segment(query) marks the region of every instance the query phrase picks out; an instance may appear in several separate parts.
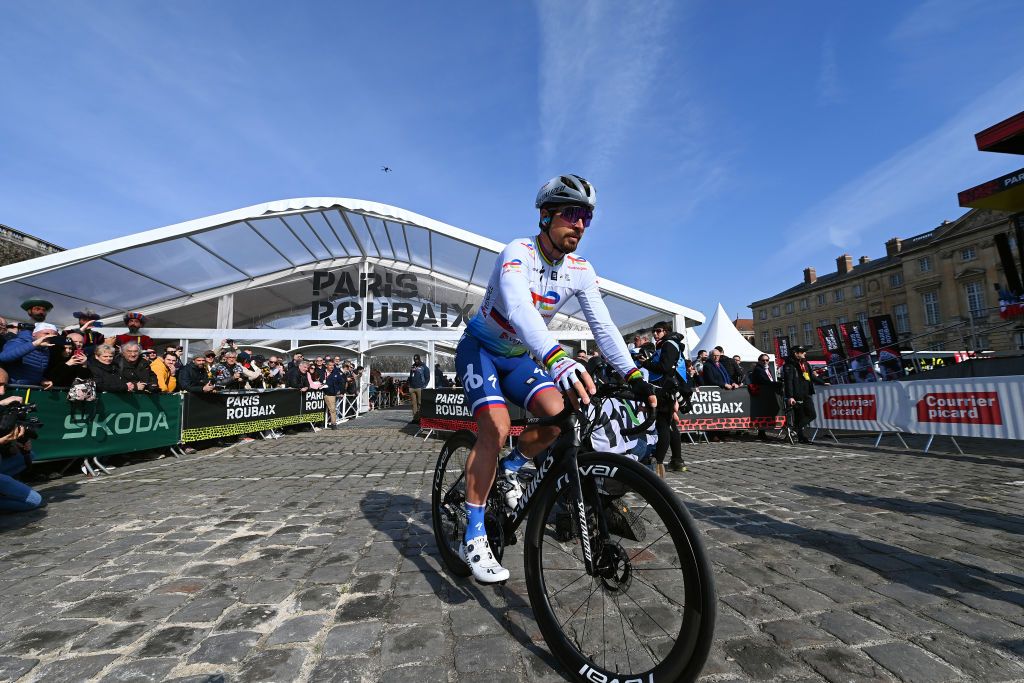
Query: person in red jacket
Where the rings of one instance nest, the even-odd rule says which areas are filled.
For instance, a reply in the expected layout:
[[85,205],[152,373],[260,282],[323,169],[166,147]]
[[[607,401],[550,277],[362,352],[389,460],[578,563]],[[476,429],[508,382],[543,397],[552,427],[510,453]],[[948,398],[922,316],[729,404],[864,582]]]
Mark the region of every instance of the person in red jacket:
[[116,345],[120,347],[129,342],[136,342],[144,350],[148,350],[154,348],[154,343],[151,337],[140,333],[141,328],[145,326],[146,322],[146,318],[142,313],[134,312],[129,312],[124,317],[124,322],[129,329],[129,334],[120,334],[116,336]]

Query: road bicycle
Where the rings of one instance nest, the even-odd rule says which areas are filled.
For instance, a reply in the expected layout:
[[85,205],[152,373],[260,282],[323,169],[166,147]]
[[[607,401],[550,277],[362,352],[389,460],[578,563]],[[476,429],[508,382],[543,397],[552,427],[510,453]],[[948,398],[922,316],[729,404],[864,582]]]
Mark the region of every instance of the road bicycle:
[[[525,578],[531,607],[549,649],[576,680],[605,683],[694,681],[704,666],[713,638],[717,603],[712,570],[695,523],[686,508],[663,480],[630,457],[611,453],[586,452],[590,434],[607,423],[600,408],[605,400],[635,401],[628,388],[601,385],[589,410],[566,409],[555,417],[515,420],[513,426],[557,426],[561,433],[549,451],[537,457],[532,477],[520,471],[525,490],[514,510],[507,508],[501,485],[493,485],[487,501],[485,525],[493,553],[500,562],[507,547],[518,542],[517,529],[526,523],[523,539]],[[446,441],[437,460],[431,497],[433,529],[440,555],[449,572],[461,578],[471,575],[468,566],[459,558],[458,549],[465,532],[465,465],[476,438],[472,432],[460,431]],[[622,433],[625,437],[647,431],[654,418],[653,411],[642,425]]]

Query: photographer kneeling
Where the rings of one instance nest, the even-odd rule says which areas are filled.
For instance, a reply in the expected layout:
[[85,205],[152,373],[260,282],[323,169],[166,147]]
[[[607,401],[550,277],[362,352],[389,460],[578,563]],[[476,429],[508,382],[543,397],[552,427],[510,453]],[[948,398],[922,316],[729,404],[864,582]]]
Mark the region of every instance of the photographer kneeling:
[[[21,397],[13,396],[0,401],[0,511],[22,512],[35,509],[46,505],[41,495],[31,488],[13,477],[26,469],[32,462],[31,440],[26,439],[26,426],[17,424]],[[0,368],[0,397],[4,394],[9,377],[6,371]]]

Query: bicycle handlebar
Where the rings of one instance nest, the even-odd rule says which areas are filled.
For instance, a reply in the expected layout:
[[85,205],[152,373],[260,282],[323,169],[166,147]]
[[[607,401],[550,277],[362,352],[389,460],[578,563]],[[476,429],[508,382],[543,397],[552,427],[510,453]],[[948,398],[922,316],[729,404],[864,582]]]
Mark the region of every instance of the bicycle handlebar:
[[[566,420],[577,411],[568,404],[563,410],[554,416],[544,417],[531,417],[518,419],[511,422],[512,426],[540,427],[553,426],[563,426]],[[634,401],[642,403],[646,406],[646,396],[638,398],[627,386],[602,384],[594,395],[594,399],[603,399],[614,398],[625,401]],[[644,422],[632,428],[621,430],[623,436],[633,436],[647,431],[656,419],[655,411],[648,409],[648,415]]]

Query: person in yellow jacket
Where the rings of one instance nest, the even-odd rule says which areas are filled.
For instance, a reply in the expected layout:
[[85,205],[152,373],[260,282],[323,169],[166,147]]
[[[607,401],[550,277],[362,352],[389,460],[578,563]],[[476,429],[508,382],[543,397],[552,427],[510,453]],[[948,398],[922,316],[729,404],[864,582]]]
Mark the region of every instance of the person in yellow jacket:
[[164,393],[172,393],[176,391],[177,387],[176,373],[177,367],[177,355],[174,353],[166,353],[163,358],[155,358],[150,365],[151,371],[156,375],[160,391]]

